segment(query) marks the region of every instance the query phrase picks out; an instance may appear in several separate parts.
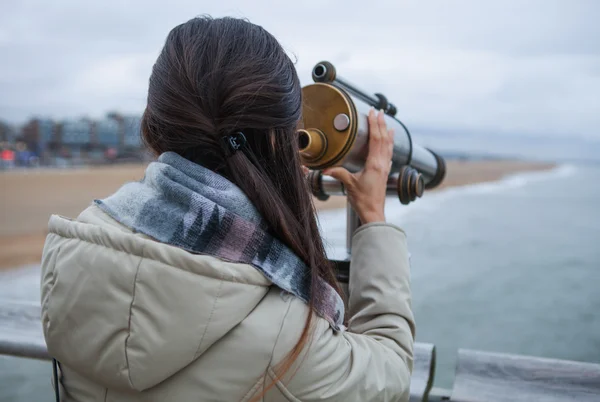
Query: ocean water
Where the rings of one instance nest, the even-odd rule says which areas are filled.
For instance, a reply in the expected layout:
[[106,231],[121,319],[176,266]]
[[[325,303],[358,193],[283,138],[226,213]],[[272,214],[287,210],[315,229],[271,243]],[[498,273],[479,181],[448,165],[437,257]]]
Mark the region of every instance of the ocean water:
[[[393,199],[387,201],[387,218],[407,231],[411,256],[413,307],[417,324],[417,341],[433,343],[437,349],[437,364],[435,386],[451,388],[458,348],[464,348],[531,355],[600,363],[600,167],[565,165],[550,171],[518,174],[497,182],[466,186],[428,194],[408,207]],[[51,364],[23,359],[0,357],[0,402],[53,401],[50,384]],[[38,270],[33,267],[0,276],[0,296],[38,301]],[[320,215],[322,231],[329,248],[345,247],[345,211],[327,211]]]
[[[600,167],[564,165],[550,171],[516,174],[498,182],[471,185],[428,194],[409,206],[402,206],[395,200],[387,200],[387,219],[407,231],[411,260],[411,274],[414,312],[417,325],[417,341],[436,344],[437,364],[435,387],[452,388],[457,350],[461,348],[513,353],[600,363]],[[345,247],[345,222],[341,213],[326,212],[321,217],[323,232],[331,250],[337,247]]]

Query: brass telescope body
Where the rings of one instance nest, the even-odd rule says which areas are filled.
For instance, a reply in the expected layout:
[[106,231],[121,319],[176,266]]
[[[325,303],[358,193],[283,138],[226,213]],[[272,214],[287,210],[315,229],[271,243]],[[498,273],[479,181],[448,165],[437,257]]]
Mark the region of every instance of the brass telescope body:
[[404,125],[393,116],[396,112],[396,107],[386,101],[385,96],[378,94],[372,97],[357,89],[336,76],[335,69],[329,62],[320,62],[313,70],[313,79],[315,83],[303,87],[303,127],[297,132],[301,156],[304,165],[317,172],[312,173],[311,182],[313,193],[321,198],[337,194],[344,194],[343,185],[333,178],[321,175],[320,170],[335,166],[342,166],[352,172],[359,171],[364,166],[368,153],[368,113],[371,106],[378,106],[386,112],[385,119],[388,128],[394,130],[394,146],[391,173],[388,183],[388,194],[397,194],[403,204],[407,204],[423,194],[424,189],[436,187],[445,177],[445,165],[443,159],[431,151],[413,143],[410,134]]
[[[332,195],[346,195],[343,184],[332,177],[323,175],[320,170],[335,166],[342,166],[352,172],[361,171],[368,156],[368,142],[369,136],[368,113],[371,106],[384,111],[387,127],[394,130],[394,144],[391,173],[388,178],[387,195],[397,195],[402,204],[407,204],[422,196],[424,189],[434,188],[442,182],[445,176],[445,164],[443,158],[431,151],[413,143],[410,133],[401,121],[395,118],[397,108],[381,94],[370,95],[337,76],[334,66],[327,62],[321,62],[314,67],[312,75],[315,82],[302,88],[303,102],[303,117],[302,126],[298,132],[298,139],[302,163],[312,170],[309,177],[311,188],[314,195],[323,200]],[[355,210],[347,202],[346,257],[332,259],[337,267],[337,279],[347,293],[353,232],[362,224]]]

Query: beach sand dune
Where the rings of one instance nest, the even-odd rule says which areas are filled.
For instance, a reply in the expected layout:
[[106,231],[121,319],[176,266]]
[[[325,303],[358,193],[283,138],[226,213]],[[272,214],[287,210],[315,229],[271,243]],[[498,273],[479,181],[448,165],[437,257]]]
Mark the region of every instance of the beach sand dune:
[[[37,170],[6,172],[0,173],[0,269],[7,269],[39,262],[45,238],[48,219],[51,213],[75,218],[94,199],[108,196],[126,182],[140,179],[143,175],[144,165],[121,165],[103,167],[57,170]],[[549,164],[515,161],[449,161],[447,178],[438,189],[481,182],[498,180],[507,175],[518,172],[550,169],[553,165]],[[345,197],[331,197],[327,202],[316,201],[316,207],[320,210],[345,207]]]

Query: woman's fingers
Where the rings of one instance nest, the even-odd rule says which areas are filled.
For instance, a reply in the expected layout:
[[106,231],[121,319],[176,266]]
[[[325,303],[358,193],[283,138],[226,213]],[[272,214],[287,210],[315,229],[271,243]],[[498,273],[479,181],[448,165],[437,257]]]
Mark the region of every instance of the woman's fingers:
[[346,169],[342,167],[333,167],[335,168],[326,169],[322,174],[328,175],[342,182],[345,186],[350,187],[353,185],[353,174]]
[[368,148],[369,150],[367,158],[365,162],[365,170],[377,164],[378,156],[380,152],[380,140],[379,125],[377,121],[377,115],[374,109],[372,107],[369,112],[368,118],[369,128],[369,135]]
[[383,135],[380,130],[379,117],[380,119],[380,111],[379,113],[372,109],[371,109],[369,117],[369,150],[373,149],[373,154],[376,158],[381,151],[381,147],[383,138]]
[[365,170],[372,170],[380,172],[384,172],[389,171],[389,162],[391,159],[393,146],[389,139],[391,139],[389,131],[387,130],[384,113],[380,110],[378,114],[373,111],[369,112],[369,153],[365,165]]
[[381,111],[377,112],[372,107],[369,113],[369,132],[370,138],[376,141],[380,140],[382,135],[380,131],[379,119],[381,114]]
[[390,145],[391,145],[390,140],[390,134],[387,127],[385,120],[385,114],[380,110],[377,121],[381,138],[381,156],[386,162],[390,160],[392,155]]

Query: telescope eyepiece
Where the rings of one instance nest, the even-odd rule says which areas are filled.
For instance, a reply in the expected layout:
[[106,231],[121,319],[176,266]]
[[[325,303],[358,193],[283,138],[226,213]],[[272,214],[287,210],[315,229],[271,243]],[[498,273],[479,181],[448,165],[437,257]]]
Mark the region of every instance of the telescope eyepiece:
[[326,83],[335,81],[336,75],[336,71],[334,66],[330,62],[324,61],[317,64],[313,69],[312,73],[312,77],[314,82],[321,82]]
[[321,130],[315,129],[301,129],[297,131],[298,137],[298,144],[301,156],[307,161],[312,161],[317,160],[323,156],[327,149],[327,138]]

